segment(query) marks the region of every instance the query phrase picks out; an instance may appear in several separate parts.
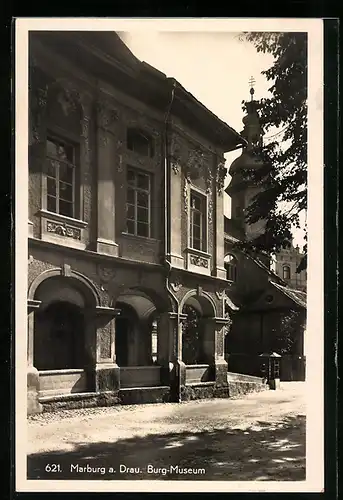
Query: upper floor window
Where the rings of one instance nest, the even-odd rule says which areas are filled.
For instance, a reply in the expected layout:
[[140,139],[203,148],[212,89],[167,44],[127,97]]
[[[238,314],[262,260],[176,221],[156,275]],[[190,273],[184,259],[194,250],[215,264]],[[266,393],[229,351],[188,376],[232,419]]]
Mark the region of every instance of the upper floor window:
[[237,278],[237,261],[236,257],[230,254],[225,256],[224,261],[224,266],[226,270],[227,276],[227,280],[236,282]]
[[132,151],[140,155],[149,157],[153,157],[154,153],[153,146],[153,141],[151,137],[147,134],[139,130],[134,128],[130,128],[127,132],[127,148]]
[[190,202],[190,247],[194,249],[200,250],[206,252],[207,250],[207,230],[206,223],[207,219],[206,215],[207,211],[207,201],[206,196],[203,195],[194,191],[191,191]]
[[47,153],[46,170],[46,207],[48,211],[71,217],[75,217],[76,211],[75,203],[76,165],[76,155],[75,146],[59,139],[48,137],[46,148]]
[[126,205],[127,219],[127,233],[139,236],[151,237],[151,175],[147,173],[129,167],[127,170],[127,201]]
[[283,279],[288,280],[289,280],[291,276],[289,275],[291,274],[290,271],[290,266],[286,265],[284,266],[283,267]]

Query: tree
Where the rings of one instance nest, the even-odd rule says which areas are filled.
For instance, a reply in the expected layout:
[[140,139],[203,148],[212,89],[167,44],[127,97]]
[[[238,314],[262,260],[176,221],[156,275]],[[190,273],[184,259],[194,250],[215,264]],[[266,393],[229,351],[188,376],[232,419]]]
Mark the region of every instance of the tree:
[[[287,245],[292,236],[291,230],[293,226],[300,228],[299,214],[307,208],[307,33],[275,32],[262,33],[249,32],[243,34],[242,38],[254,44],[257,52],[270,53],[274,58],[273,65],[262,73],[272,84],[269,90],[273,96],[256,101],[263,135],[276,126],[277,133],[263,141],[262,148],[257,152],[264,162],[264,167],[253,173],[256,182],[264,187],[255,198],[246,213],[248,223],[253,223],[263,219],[266,221],[265,233],[251,243],[256,248],[274,252]],[[243,102],[243,110],[247,110],[248,102]]]

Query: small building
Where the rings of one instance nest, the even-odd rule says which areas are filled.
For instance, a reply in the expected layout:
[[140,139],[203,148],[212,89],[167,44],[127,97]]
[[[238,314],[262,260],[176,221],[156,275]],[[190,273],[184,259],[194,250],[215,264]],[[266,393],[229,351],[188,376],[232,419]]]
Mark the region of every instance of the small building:
[[298,272],[299,267],[305,257],[305,253],[301,252],[298,245],[294,246],[292,241],[291,244],[286,248],[281,249],[275,256],[273,266],[275,273],[283,279],[285,283],[292,288],[306,292],[307,280],[307,272],[305,268]]

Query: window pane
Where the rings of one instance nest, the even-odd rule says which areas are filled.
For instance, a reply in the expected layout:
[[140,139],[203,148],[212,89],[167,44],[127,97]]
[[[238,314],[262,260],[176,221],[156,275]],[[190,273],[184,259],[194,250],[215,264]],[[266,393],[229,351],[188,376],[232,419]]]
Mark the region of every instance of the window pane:
[[127,218],[130,219],[134,220],[135,216],[133,215],[135,214],[134,205],[128,204],[127,205]]
[[201,201],[199,197],[193,195],[191,200],[191,204],[192,208],[194,208],[198,210],[201,210]]
[[140,188],[148,190],[149,188],[149,176],[147,175],[142,174],[138,174],[137,179],[137,186]]
[[137,211],[137,219],[138,221],[148,223],[149,221],[149,212],[147,209],[143,208],[138,208]]
[[127,220],[127,233],[134,234],[135,234],[135,225],[134,221],[130,220]]
[[73,204],[66,201],[60,200],[59,203],[59,213],[66,216],[73,217]]
[[201,214],[196,212],[193,212],[193,224],[194,224],[200,227],[201,223]]
[[65,163],[61,162],[60,165],[59,173],[59,177],[60,181],[62,181],[72,184],[73,180],[73,167],[72,167]]
[[56,178],[57,174],[57,169],[59,166],[59,162],[58,162],[55,160],[53,160],[47,159],[46,164],[46,172],[48,176]]
[[47,210],[51,212],[56,212],[56,198],[55,198],[51,196],[47,196]]
[[127,135],[127,148],[141,155],[148,156],[152,156],[151,142],[150,138],[146,136],[138,130],[133,129],[129,129]]
[[63,153],[66,158],[69,161],[67,162],[74,163],[75,161],[75,150],[73,146],[69,144],[65,144],[63,148]]
[[127,173],[127,182],[132,185],[135,185],[135,178],[136,178],[135,174],[132,170],[128,170]]
[[127,202],[133,204],[134,202],[135,197],[134,195],[135,191],[133,189],[129,188],[128,187],[127,194]]
[[55,179],[48,177],[47,178],[47,194],[49,195],[56,196],[56,183]]
[[71,202],[73,201],[73,190],[71,185],[63,182],[60,182],[59,185],[59,195],[60,199]]
[[196,249],[201,250],[201,243],[200,239],[196,238],[193,238],[193,248]]
[[196,226],[193,226],[193,238],[197,238],[195,239],[200,240],[201,236],[200,231],[200,227]]
[[49,139],[47,141],[47,155],[50,156],[56,157],[57,155],[57,145],[53,140]]
[[149,235],[149,228],[148,224],[145,224],[141,222],[138,222],[137,225],[137,235],[141,236],[145,236],[148,237]]
[[142,207],[148,208],[149,204],[149,198],[148,193],[141,192],[137,192],[137,204]]

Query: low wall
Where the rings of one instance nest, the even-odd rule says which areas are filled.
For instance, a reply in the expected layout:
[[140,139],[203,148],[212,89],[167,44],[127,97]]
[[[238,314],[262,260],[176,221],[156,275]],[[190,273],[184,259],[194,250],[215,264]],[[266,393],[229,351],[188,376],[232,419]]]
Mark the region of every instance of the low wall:
[[[253,355],[240,353],[238,354],[229,354],[225,357],[228,363],[228,371],[231,372],[261,377],[263,376],[261,372],[261,359],[258,354]],[[292,355],[284,355],[279,359],[280,365],[280,381],[305,381],[306,358],[304,356]]]
[[51,396],[61,394],[81,393],[87,391],[87,379],[85,371],[82,369],[68,369],[64,370],[53,370],[39,371],[39,396]]
[[120,367],[120,388],[141,387],[152,387],[161,385],[161,366],[140,366],[136,367]]
[[196,365],[186,365],[186,384],[193,383],[197,383],[206,382],[210,381],[214,379],[214,375],[213,373],[211,378],[211,373],[210,366],[206,364],[199,365],[195,364]]

